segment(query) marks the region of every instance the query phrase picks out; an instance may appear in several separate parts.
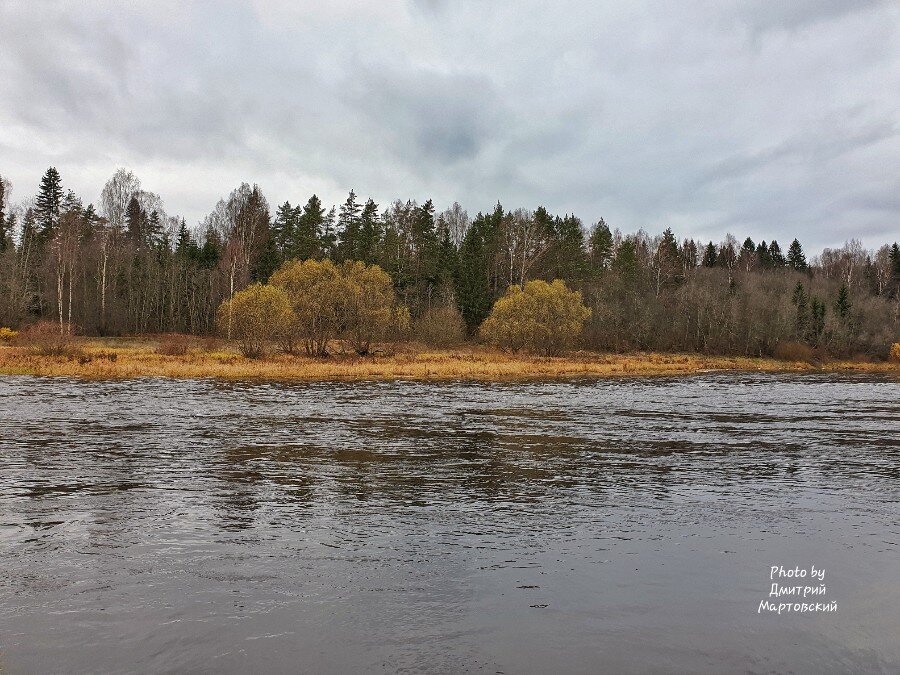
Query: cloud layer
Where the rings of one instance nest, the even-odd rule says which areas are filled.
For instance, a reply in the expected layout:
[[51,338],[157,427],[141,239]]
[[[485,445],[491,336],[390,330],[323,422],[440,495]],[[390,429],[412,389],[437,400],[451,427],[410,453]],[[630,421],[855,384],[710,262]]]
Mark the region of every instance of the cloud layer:
[[673,228],[681,236],[721,239],[727,231],[760,239],[800,237],[811,248],[837,245],[853,236],[872,246],[900,235],[900,5],[874,0],[829,0],[682,2],[478,2],[474,0],[300,3],[259,0],[252,2],[119,2],[0,3],[0,173],[13,180],[15,199],[32,194],[45,167],[57,165],[66,183],[90,202],[119,165],[130,168],[176,212],[195,222],[240,181],[258,182],[272,203],[303,200],[315,191],[327,202],[340,202],[351,188],[382,203],[394,198],[434,199],[440,208],[457,199],[472,213],[502,204],[576,213],[590,223],[601,217],[624,230]]

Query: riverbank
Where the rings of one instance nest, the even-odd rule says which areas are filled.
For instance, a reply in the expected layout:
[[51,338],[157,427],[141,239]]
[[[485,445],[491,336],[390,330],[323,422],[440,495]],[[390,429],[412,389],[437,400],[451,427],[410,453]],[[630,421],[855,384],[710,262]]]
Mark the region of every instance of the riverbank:
[[551,378],[661,375],[685,375],[711,371],[814,372],[825,371],[900,373],[900,363],[838,361],[816,364],[772,359],[661,353],[612,354],[580,351],[552,358],[526,354],[509,354],[479,346],[433,349],[413,344],[396,345],[372,356],[360,357],[353,354],[337,354],[323,359],[275,354],[263,359],[246,359],[234,347],[198,340],[190,342],[184,353],[161,353],[169,350],[166,343],[146,338],[112,338],[108,339],[79,339],[65,356],[39,354],[23,346],[0,346],[0,375],[63,376],[90,379],[123,379],[140,377],[213,378],[228,380],[381,380],[404,379],[433,380],[478,380],[483,381]]

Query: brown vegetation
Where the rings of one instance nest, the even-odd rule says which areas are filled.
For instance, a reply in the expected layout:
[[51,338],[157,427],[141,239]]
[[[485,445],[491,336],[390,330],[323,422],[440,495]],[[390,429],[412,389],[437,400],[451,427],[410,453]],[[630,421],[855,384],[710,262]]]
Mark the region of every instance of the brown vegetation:
[[812,363],[815,358],[815,353],[813,349],[807,345],[796,341],[786,341],[778,344],[774,351],[774,357],[779,360]]
[[900,362],[900,343],[895,343],[891,345],[890,354],[890,360],[896,362]]
[[14,344],[23,346],[29,351],[37,355],[63,357],[73,359],[81,356],[81,349],[75,340],[73,327],[69,324],[61,324],[51,321],[39,321],[20,330],[13,341]]
[[425,344],[435,347],[444,347],[462,344],[466,339],[466,327],[464,319],[458,309],[452,306],[442,306],[427,310],[415,323],[413,333],[415,338]]
[[192,339],[188,336],[180,334],[167,334],[161,338],[158,345],[155,350],[157,354],[172,356],[182,356],[188,353],[192,345]]
[[403,379],[440,380],[504,380],[549,378],[664,375],[687,375],[718,370],[792,372],[831,370],[900,373],[900,364],[884,362],[829,362],[816,366],[800,362],[788,362],[765,358],[715,357],[691,354],[664,354],[656,353],[606,354],[584,351],[552,358],[524,354],[514,355],[488,348],[471,346],[440,350],[420,350],[408,344],[395,345],[393,353],[365,356],[336,353],[329,359],[274,354],[262,359],[250,359],[242,356],[235,345],[214,351],[194,349],[179,357],[157,353],[158,341],[141,338],[98,339],[76,338],[75,343],[83,359],[40,354],[24,346],[0,347],[0,374],[17,374],[78,377],[96,379],[121,379],[150,376],[180,378],[210,377],[231,380],[246,379],[291,381],[318,380],[380,380]]

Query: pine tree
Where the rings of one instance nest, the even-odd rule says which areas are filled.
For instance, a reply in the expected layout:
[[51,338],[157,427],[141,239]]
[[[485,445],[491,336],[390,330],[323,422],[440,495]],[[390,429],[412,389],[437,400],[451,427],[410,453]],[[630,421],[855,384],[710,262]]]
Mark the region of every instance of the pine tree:
[[129,201],[125,213],[126,230],[128,238],[138,247],[144,242],[144,234],[146,227],[147,216],[140,204],[136,196],[132,196]]
[[293,244],[287,257],[295,257],[302,260],[318,257],[323,251],[330,250],[333,241],[326,232],[326,221],[325,210],[319,198],[314,193],[302,209],[302,213],[295,213],[296,230]]
[[591,268],[595,273],[599,273],[607,268],[611,259],[613,247],[613,239],[609,228],[602,217],[594,227],[590,235],[588,242],[589,255]]
[[634,240],[629,237],[624,240],[618,248],[612,266],[622,280],[627,286],[636,283],[638,272],[638,263],[636,246]]
[[[584,279],[589,268],[585,248],[583,221],[573,214],[567,214],[562,218],[557,217],[554,221],[553,243],[551,253],[556,278],[568,280]],[[674,251],[677,258],[677,243]]]
[[800,243],[796,237],[792,242],[788,250],[787,261],[788,266],[798,271],[803,271],[807,269],[807,262]]
[[291,256],[296,247],[295,239],[297,235],[297,222],[298,215],[297,210],[292,207],[289,200],[277,208],[275,217],[272,227],[272,240],[279,255],[282,259],[286,259]]
[[38,194],[35,199],[35,209],[40,235],[46,240],[50,239],[54,230],[58,226],[63,193],[60,175],[55,167],[50,167],[44,174],[41,180]]
[[711,268],[716,266],[717,260],[717,251],[712,241],[710,241],[705,249],[702,264],[705,267]]

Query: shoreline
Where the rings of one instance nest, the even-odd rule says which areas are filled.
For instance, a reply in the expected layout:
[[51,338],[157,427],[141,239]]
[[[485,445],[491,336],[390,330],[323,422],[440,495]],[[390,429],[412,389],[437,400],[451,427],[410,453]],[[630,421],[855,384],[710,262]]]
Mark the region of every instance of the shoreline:
[[393,346],[384,353],[361,357],[354,354],[338,354],[325,358],[272,354],[263,359],[247,359],[232,348],[218,344],[204,348],[201,338],[186,354],[169,355],[157,353],[158,339],[136,338],[78,339],[75,343],[76,352],[65,357],[36,354],[23,347],[0,346],[0,375],[67,377],[89,380],[120,380],[144,377],[295,382],[311,381],[449,381],[453,380],[491,382],[555,379],[698,375],[715,372],[821,373],[828,372],[900,374],[900,362],[833,361],[816,364],[763,357],[739,357],[676,353],[642,352],[620,354],[579,351],[556,357],[505,353],[479,346],[465,346],[437,349],[406,343]]

